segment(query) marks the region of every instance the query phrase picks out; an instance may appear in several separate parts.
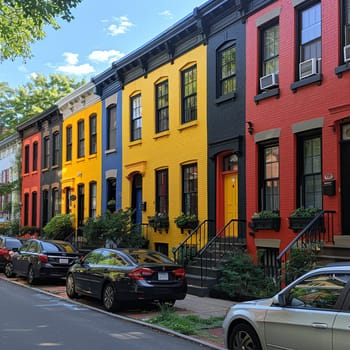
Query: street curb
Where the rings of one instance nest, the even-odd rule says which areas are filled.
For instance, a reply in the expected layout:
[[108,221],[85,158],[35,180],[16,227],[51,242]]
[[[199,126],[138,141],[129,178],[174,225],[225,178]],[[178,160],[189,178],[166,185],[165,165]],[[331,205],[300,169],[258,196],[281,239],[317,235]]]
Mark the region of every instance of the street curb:
[[157,325],[148,323],[140,320],[117,314],[109,312],[99,308],[81,303],[79,301],[63,297],[39,288],[33,286],[29,286],[12,280],[0,278],[4,282],[15,284],[22,287],[33,290],[37,292],[51,296],[64,301],[78,306],[82,306],[87,308],[104,314],[110,317],[116,318],[136,324],[150,328],[166,334],[169,334],[193,342],[211,349],[220,350],[225,350],[225,348],[217,345],[212,344],[203,340],[192,337]]

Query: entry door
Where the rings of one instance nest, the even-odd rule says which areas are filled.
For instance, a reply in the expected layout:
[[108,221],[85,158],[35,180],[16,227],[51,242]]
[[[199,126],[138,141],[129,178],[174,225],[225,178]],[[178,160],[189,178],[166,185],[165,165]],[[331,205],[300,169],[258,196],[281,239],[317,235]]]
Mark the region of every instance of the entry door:
[[135,210],[133,219],[134,223],[139,224],[143,223],[142,222],[142,177],[140,174],[136,174],[133,179],[132,192],[132,208]]
[[232,219],[237,219],[238,217],[238,178],[237,173],[229,173],[224,176],[224,205],[225,219],[225,223],[227,223]]
[[350,140],[348,141],[343,141],[341,145],[341,198],[342,206],[341,210],[342,214],[342,233],[345,235],[350,235],[350,214],[349,216],[350,210]]

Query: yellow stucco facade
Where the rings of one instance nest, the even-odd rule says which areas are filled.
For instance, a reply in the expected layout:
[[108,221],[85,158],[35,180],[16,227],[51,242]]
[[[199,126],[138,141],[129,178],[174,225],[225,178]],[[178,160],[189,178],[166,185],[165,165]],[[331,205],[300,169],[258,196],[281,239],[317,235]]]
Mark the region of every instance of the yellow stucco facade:
[[[199,221],[207,220],[207,141],[206,102],[207,98],[206,57],[206,46],[201,45],[169,63],[124,86],[123,93],[123,127],[123,157],[122,204],[123,208],[132,207],[133,186],[132,181],[134,174],[142,175],[142,200],[143,204],[142,223],[147,224],[149,216],[154,216],[156,211],[156,170],[168,169],[168,203],[169,229],[160,231],[148,230],[148,237],[151,249],[155,249],[157,244],[167,243],[169,255],[187,235],[179,229],[174,222],[175,217],[179,216],[182,211],[182,166],[189,164],[196,164],[198,171],[198,215]],[[181,122],[182,104],[181,72],[194,65],[197,70],[197,119],[186,123]],[[156,85],[168,79],[169,129],[156,134]],[[142,118],[142,137],[136,141],[130,141],[131,127],[131,107],[130,99],[137,94],[141,94]]]
[[[62,213],[71,213],[73,216],[74,227],[78,228],[88,217],[101,215],[101,192],[102,186],[101,182],[102,170],[102,143],[101,139],[102,127],[102,104],[99,98],[93,94],[93,88],[92,84],[87,84],[75,91],[73,94],[66,97],[58,103],[63,114],[62,153],[62,180],[61,184],[62,188],[61,209]],[[95,118],[94,124],[91,123],[91,118]],[[79,133],[79,126],[84,129]],[[80,146],[80,155],[77,153]]]

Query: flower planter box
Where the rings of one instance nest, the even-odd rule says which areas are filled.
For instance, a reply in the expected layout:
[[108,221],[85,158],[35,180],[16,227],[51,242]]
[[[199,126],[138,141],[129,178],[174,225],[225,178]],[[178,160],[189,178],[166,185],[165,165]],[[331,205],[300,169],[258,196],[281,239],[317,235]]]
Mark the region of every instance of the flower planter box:
[[300,230],[304,229],[307,225],[314,217],[290,217],[288,218],[289,222],[289,228],[295,230]]
[[148,218],[148,222],[151,227],[153,227],[154,231],[163,229],[168,230],[169,226],[169,218],[166,216],[151,216],[149,217]]
[[280,230],[280,217],[273,217],[271,218],[252,218],[253,227],[254,231],[265,230],[273,230],[277,232]]
[[187,229],[191,230],[195,229],[198,225],[198,220],[194,221],[189,221],[181,223],[177,223],[177,227],[181,229],[182,230]]

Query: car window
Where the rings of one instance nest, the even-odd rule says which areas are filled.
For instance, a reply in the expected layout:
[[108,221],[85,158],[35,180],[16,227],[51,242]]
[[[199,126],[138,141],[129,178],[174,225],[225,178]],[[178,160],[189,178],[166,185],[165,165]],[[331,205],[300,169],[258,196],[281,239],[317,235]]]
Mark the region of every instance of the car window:
[[96,250],[87,254],[83,260],[84,263],[94,264],[98,264],[99,261],[103,259],[102,252],[101,250]]
[[66,242],[43,242],[41,243],[42,245],[43,251],[54,253],[55,252],[67,252],[69,253],[76,252],[75,248],[73,246]]
[[39,246],[36,241],[32,241],[32,243],[31,241],[27,250],[29,252],[39,253],[40,251]]
[[17,240],[7,240],[6,243],[7,248],[11,250],[11,249],[15,248],[19,248],[21,246],[21,242]]
[[334,309],[338,300],[346,285],[350,279],[350,275],[346,274],[338,274],[333,273],[329,274],[323,274],[309,277],[303,280],[290,289],[288,294],[287,303],[288,306],[297,307],[307,307],[325,309]]
[[98,264],[101,265],[121,266],[123,266],[127,265],[127,264],[123,258],[118,254],[116,252],[108,251],[103,251],[101,256],[101,260],[99,260]]
[[19,250],[20,252],[24,252],[28,251],[30,243],[31,242],[27,242],[23,244]]
[[129,255],[139,264],[164,264],[162,263],[170,264],[174,262],[171,260],[166,256],[160,253],[156,252],[134,250],[129,252]]

